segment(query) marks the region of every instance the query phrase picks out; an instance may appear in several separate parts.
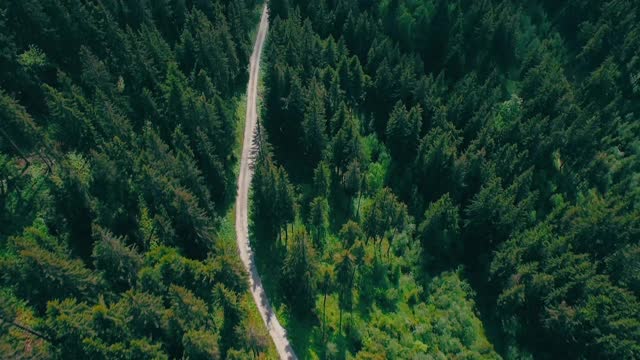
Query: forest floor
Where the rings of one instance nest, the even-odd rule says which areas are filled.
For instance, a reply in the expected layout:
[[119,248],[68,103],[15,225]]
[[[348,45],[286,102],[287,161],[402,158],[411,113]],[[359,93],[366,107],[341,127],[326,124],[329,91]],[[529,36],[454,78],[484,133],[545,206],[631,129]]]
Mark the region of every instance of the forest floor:
[[266,4],[262,15],[253,52],[250,61],[250,74],[247,89],[247,105],[242,152],[238,182],[238,192],[236,202],[236,220],[235,224],[237,241],[240,257],[249,275],[250,291],[263,320],[275,345],[281,359],[297,359],[295,354],[287,338],[286,331],[280,324],[273,309],[270,304],[265,292],[260,276],[255,265],[254,254],[250,246],[249,237],[248,207],[249,191],[253,174],[253,170],[251,166],[251,157],[257,119],[257,104],[260,63],[261,56],[269,25]]

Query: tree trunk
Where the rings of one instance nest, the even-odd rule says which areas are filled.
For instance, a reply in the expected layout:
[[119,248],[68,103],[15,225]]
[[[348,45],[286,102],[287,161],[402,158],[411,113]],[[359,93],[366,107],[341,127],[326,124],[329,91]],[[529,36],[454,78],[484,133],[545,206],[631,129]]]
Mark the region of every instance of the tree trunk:
[[391,244],[392,239],[394,239],[397,232],[397,231],[394,227],[391,237],[388,242],[387,256],[387,260],[390,260],[390,256]]
[[323,343],[326,339],[326,305],[327,293],[326,288],[324,292],[323,307],[323,320],[322,335]]
[[281,238],[282,231],[281,227],[278,227],[278,232],[276,242],[279,246],[281,244],[282,236]]
[[288,245],[288,227],[289,226],[285,225],[285,249]]
[[389,262],[390,258],[391,243],[389,240],[388,244],[387,253],[387,259]]
[[339,332],[341,335],[342,331],[341,327],[342,321],[342,316],[343,310],[341,306],[339,306]]
[[362,197],[362,191],[360,191],[358,195],[357,205],[356,209],[356,213],[355,218],[358,219],[359,215],[360,202]]
[[374,258],[376,258],[377,260],[378,252],[378,241],[375,237],[373,241],[374,251]]

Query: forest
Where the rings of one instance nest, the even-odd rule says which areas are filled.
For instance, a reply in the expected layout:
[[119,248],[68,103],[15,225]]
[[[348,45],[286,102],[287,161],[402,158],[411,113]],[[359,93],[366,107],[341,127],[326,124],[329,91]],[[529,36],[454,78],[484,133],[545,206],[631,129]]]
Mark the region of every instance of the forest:
[[264,56],[264,93],[252,203],[252,230],[260,269],[275,307],[301,359],[640,359],[640,26],[640,7],[635,1],[566,0],[562,1],[462,0],[270,0],[270,29]]
[[237,131],[244,118],[238,115],[248,76],[248,63],[262,3],[255,0],[0,0],[0,359],[272,359],[271,342],[247,290],[246,273],[238,258],[233,231],[227,215],[236,193]]
[[248,275],[239,258],[233,219],[250,57],[262,6],[269,6],[269,28],[260,77],[260,122],[255,135],[249,233],[257,266],[270,301],[299,359],[507,359],[640,359],[640,6],[633,0],[311,0],[0,0],[0,359],[277,359],[278,355],[249,290]]

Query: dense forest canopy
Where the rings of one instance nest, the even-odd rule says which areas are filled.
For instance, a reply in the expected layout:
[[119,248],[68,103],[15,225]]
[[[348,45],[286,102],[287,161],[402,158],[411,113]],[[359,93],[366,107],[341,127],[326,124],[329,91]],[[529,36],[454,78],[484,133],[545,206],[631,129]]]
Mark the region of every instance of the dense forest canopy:
[[254,0],[19,0],[0,0],[0,355],[4,359],[85,359],[150,359],[183,358],[194,359],[267,357],[270,341],[248,298],[244,271],[232,242],[230,247],[221,238],[225,216],[235,194],[237,108],[248,76],[247,67],[261,4]]
[[253,225],[260,266],[301,358],[436,359],[636,359],[640,357],[640,120],[640,7],[637,2],[576,0],[519,2],[508,0],[458,1],[436,0],[270,0],[271,27],[266,52],[264,107],[253,192]]
[[[261,121],[258,127],[251,201],[251,236],[263,282],[299,358],[307,359],[640,359],[640,6],[632,0],[544,0],[524,2],[509,0],[272,0],[268,2],[270,27],[262,67]],[[247,292],[246,274],[238,258],[229,216],[236,191],[236,169],[248,63],[261,0],[0,0],[0,357],[12,359],[240,359],[275,358],[273,347]]]

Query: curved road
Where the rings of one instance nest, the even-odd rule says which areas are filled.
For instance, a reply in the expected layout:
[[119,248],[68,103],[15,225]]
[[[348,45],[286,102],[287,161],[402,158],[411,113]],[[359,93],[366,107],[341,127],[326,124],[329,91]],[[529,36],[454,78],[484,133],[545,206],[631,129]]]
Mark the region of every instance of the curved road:
[[253,173],[251,165],[251,149],[254,142],[255,131],[257,120],[257,93],[261,55],[268,29],[268,23],[267,6],[265,5],[262,15],[252,55],[250,61],[250,73],[247,91],[247,99],[246,120],[238,184],[238,192],[236,202],[236,227],[237,241],[241,260],[248,272],[250,289],[252,295],[281,359],[291,359],[296,360],[297,358],[287,338],[285,329],[281,326],[268,300],[254,261],[254,254],[249,244],[248,217],[248,195]]

